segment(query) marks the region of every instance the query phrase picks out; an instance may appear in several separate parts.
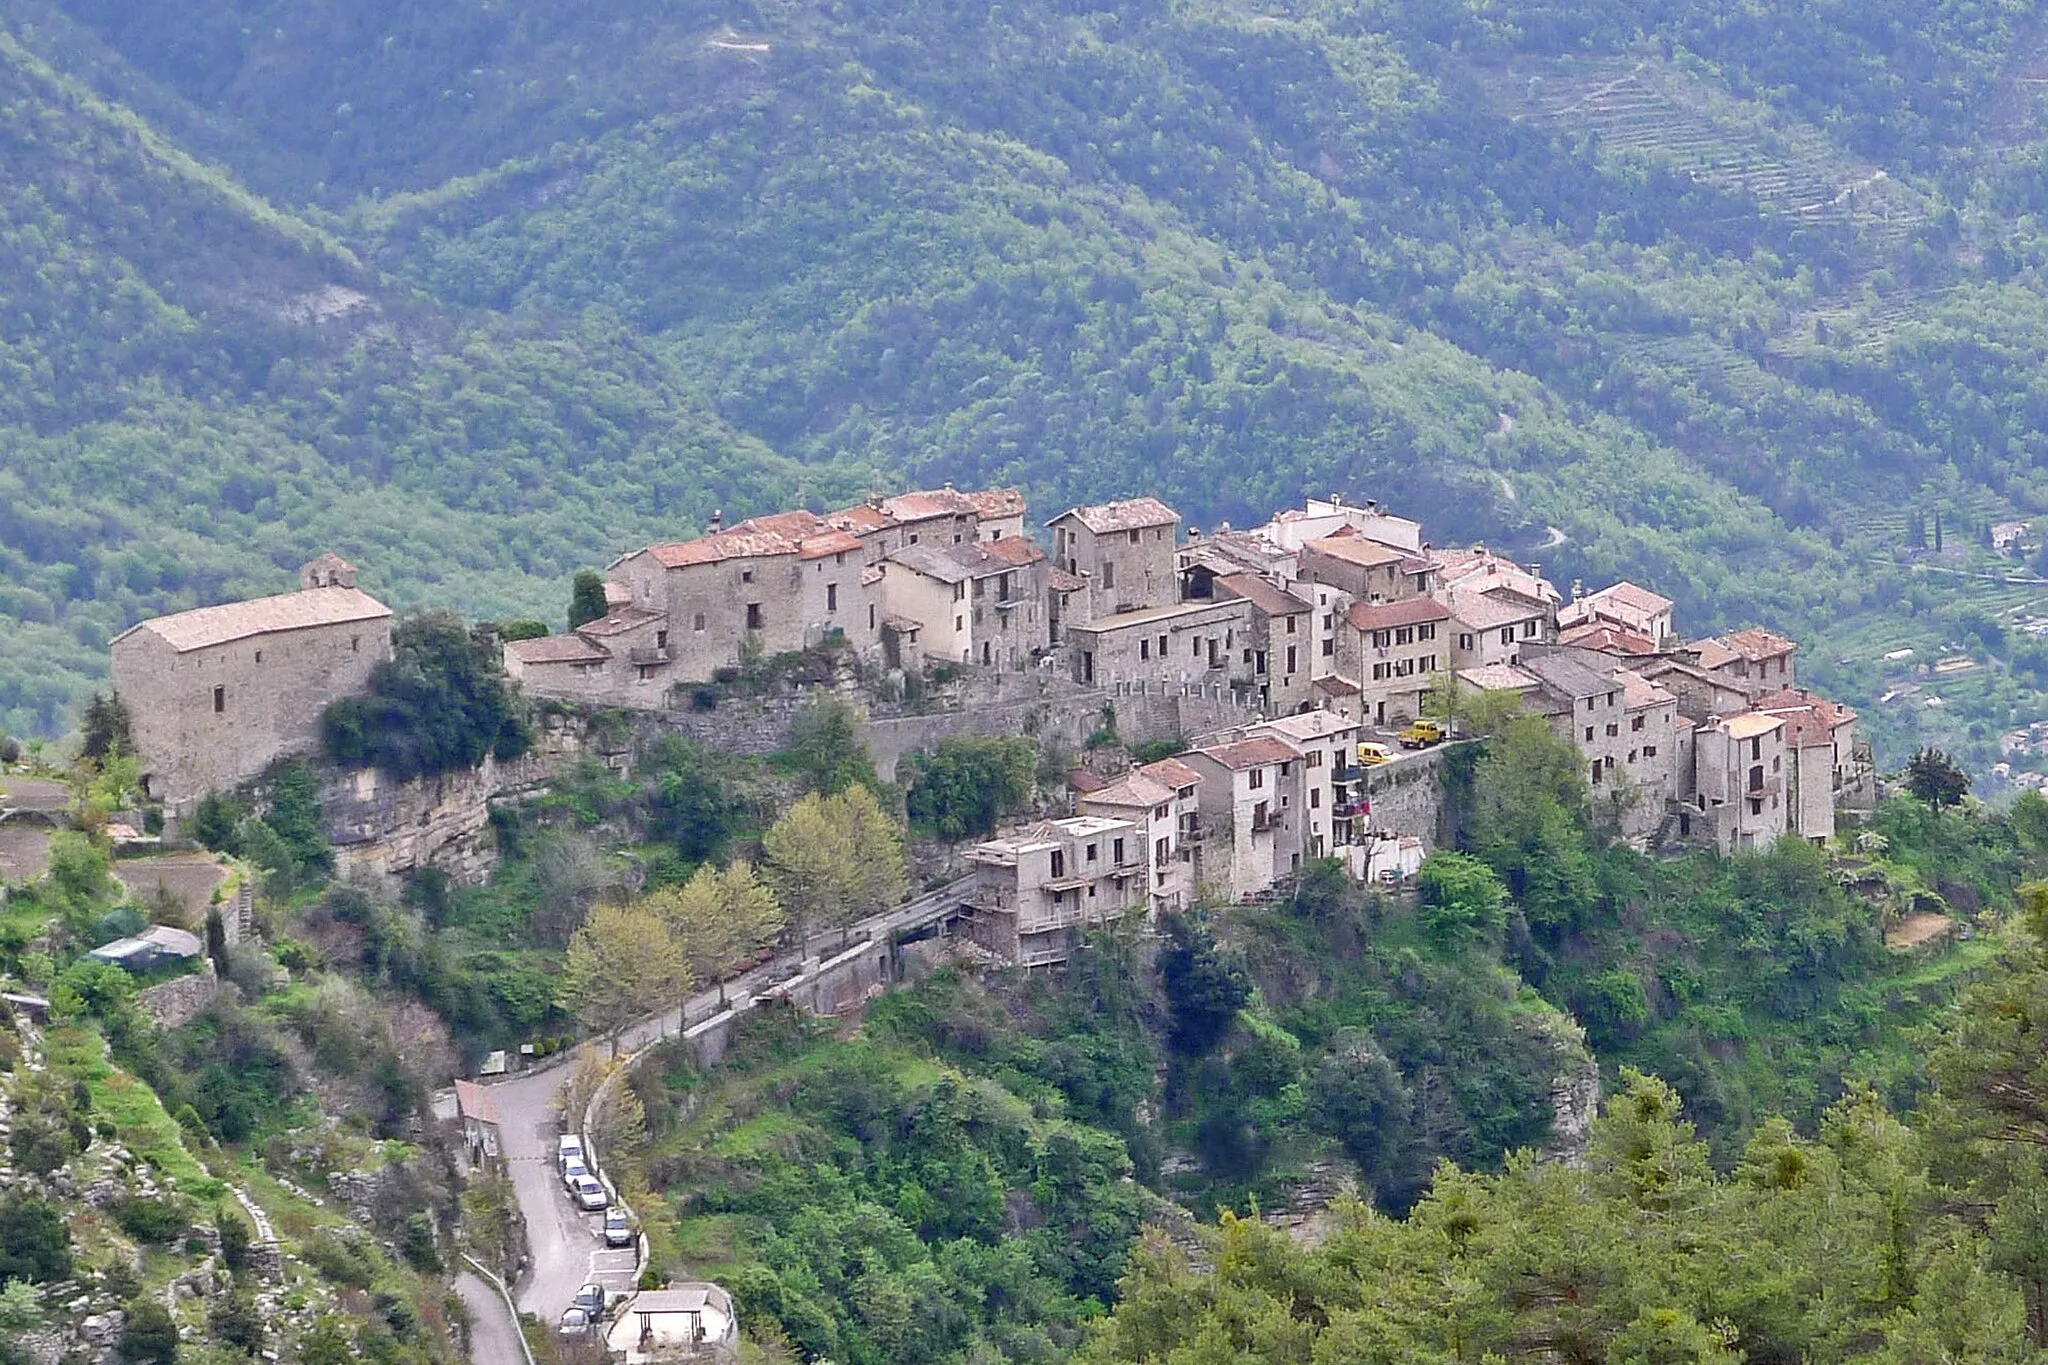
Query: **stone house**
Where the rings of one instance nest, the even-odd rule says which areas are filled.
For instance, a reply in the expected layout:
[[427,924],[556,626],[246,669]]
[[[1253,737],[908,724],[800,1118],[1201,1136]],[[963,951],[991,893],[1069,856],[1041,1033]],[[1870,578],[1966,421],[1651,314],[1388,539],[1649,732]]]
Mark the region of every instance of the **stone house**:
[[1868,808],[1875,800],[1874,772],[1868,750],[1857,743],[1854,710],[1802,690],[1788,688],[1756,698],[1755,711],[1784,719],[1788,761],[1788,826],[1803,837],[1820,843],[1833,836],[1837,807]]
[[1541,692],[1538,699],[1556,734],[1578,748],[1597,809],[1629,830],[1647,818],[1652,826],[1662,809],[1662,791],[1643,791],[1625,757],[1632,748],[1640,749],[1640,741],[1632,745],[1633,732],[1625,700],[1626,686],[1607,660],[1575,651],[1557,650],[1529,654],[1516,667],[1540,680]]
[[1623,581],[1588,595],[1582,595],[1575,583],[1573,600],[1558,609],[1557,622],[1561,631],[1594,621],[1604,621],[1650,639],[1660,651],[1675,642],[1673,631],[1673,601],[1630,582]]
[[1429,548],[1423,552],[1438,569],[1438,584],[1442,589],[1466,591],[1486,595],[1504,591],[1516,594],[1546,608],[1548,619],[1553,621],[1561,598],[1556,587],[1540,575],[1540,565],[1525,566],[1480,546]]
[[1120,613],[1064,628],[1070,677],[1085,685],[1140,681],[1174,684],[1221,685],[1248,696],[1257,685],[1248,656],[1252,609],[1243,599],[1185,603]]
[[1116,613],[1162,607],[1179,600],[1175,556],[1178,514],[1155,498],[1145,497],[1070,509],[1047,522],[1054,536],[1053,557],[1055,566],[1087,582],[1087,617],[1092,622]]
[[1419,717],[1423,697],[1439,672],[1451,663],[1450,613],[1444,605],[1430,597],[1413,597],[1391,602],[1353,601],[1345,615],[1346,629],[1339,642],[1338,668],[1360,687],[1361,717],[1374,726],[1396,725]]
[[532,696],[605,705],[629,705],[658,710],[675,682],[670,656],[670,618],[664,613],[628,605],[613,607],[607,615],[561,635],[506,642],[502,653],[506,674]]
[[480,1168],[495,1169],[501,1154],[501,1134],[500,1121],[488,1086],[457,1078],[454,1083],[458,1118],[462,1126],[465,1147],[472,1165]]
[[1785,722],[1782,717],[1753,711],[1729,717],[1712,716],[1695,730],[1695,777],[1693,810],[1681,813],[1679,835],[1709,841],[1722,854],[1765,851],[1788,829]]
[[1643,677],[1664,687],[1676,697],[1679,713],[1696,724],[1704,722],[1709,716],[1734,714],[1749,709],[1759,689],[1729,673],[1716,673],[1672,654],[1652,658],[1628,660],[1628,666]]
[[1691,784],[1691,724],[1680,719],[1675,694],[1628,669],[1616,669],[1613,676],[1622,684],[1625,719],[1621,729],[1628,746],[1620,768],[1643,797],[1634,809],[1623,813],[1623,833],[1632,838],[1643,838],[1659,827],[1669,803],[1682,797]]
[[1218,576],[1213,582],[1213,598],[1222,601],[1243,600],[1250,608],[1247,626],[1239,645],[1241,666],[1249,658],[1252,682],[1260,709],[1271,713],[1294,711],[1309,703],[1309,687],[1318,657],[1313,631],[1313,608],[1297,596],[1263,578],[1246,573]]
[[1300,755],[1299,779],[1292,803],[1296,818],[1288,826],[1295,845],[1279,852],[1289,866],[1336,855],[1362,837],[1364,822],[1359,799],[1359,787],[1363,774],[1354,761],[1360,728],[1356,721],[1333,711],[1312,710],[1266,720],[1248,729],[1250,735],[1270,734],[1279,737]]
[[804,511],[759,518],[690,541],[652,546],[621,557],[609,567],[608,577],[624,585],[635,608],[667,617],[669,683],[706,681],[720,669],[739,665],[750,650],[769,656],[817,646],[829,635],[840,635],[863,657],[878,649],[880,633],[879,583],[869,581],[865,546],[857,536]]
[[1452,588],[1438,594],[1449,613],[1449,655],[1453,668],[1466,669],[1497,663],[1516,664],[1524,646],[1542,643],[1548,633],[1549,614],[1544,604],[1510,591],[1487,593]]
[[1606,621],[1592,619],[1558,633],[1557,643],[1571,647],[1588,649],[1625,659],[1649,658],[1660,654],[1656,642],[1646,636]]
[[1732,676],[1760,688],[1777,689],[1793,687],[1795,682],[1793,657],[1798,646],[1789,639],[1770,630],[1751,628],[1701,640],[1687,649],[1696,653],[1699,666],[1710,672]]
[[1293,790],[1300,768],[1299,756],[1291,745],[1274,734],[1257,736],[1205,745],[1182,756],[1180,761],[1199,775],[1198,796],[1202,840],[1197,867],[1197,883],[1236,900],[1266,888],[1291,869],[1287,850],[1300,848],[1294,829]]
[[279,758],[318,749],[322,712],[334,701],[366,692],[375,668],[392,657],[391,610],[357,587],[354,567],[327,554],[303,567],[296,592],[191,610],[142,622],[111,641],[112,686],[129,711],[132,738],[148,795],[183,816],[209,791],[230,789],[260,774]]
[[1148,909],[1150,880],[1147,828],[1126,819],[1087,815],[1039,822],[1008,836],[983,842],[968,854],[973,879],[965,901],[969,938],[1013,965],[1033,967],[1059,964],[1070,956],[1084,931],[1115,923],[1130,912]]
[[1306,498],[1303,508],[1283,510],[1254,532],[1285,550],[1298,551],[1309,542],[1341,534],[1354,534],[1395,549],[1419,555],[1425,551],[1419,522],[1396,515],[1371,498],[1361,503],[1347,501],[1340,493],[1332,493],[1326,498]]
[[1030,667],[1050,644],[1046,554],[1037,545],[1019,536],[942,545],[917,545],[894,551],[881,563],[880,597],[885,613],[919,623],[918,644],[927,658],[1014,670]]
[[1308,583],[1327,586],[1360,603],[1398,602],[1425,595],[1433,589],[1437,571],[1434,565],[1414,552],[1388,546],[1350,530],[1305,543],[1301,549],[1299,576]]
[[1196,797],[1197,774],[1179,788],[1163,776],[1137,769],[1111,784],[1079,796],[1077,803],[1079,814],[1127,821],[1139,831],[1146,851],[1148,901],[1153,912],[1183,910],[1191,903],[1194,887],[1191,849],[1184,846],[1184,835],[1191,829],[1197,812]]

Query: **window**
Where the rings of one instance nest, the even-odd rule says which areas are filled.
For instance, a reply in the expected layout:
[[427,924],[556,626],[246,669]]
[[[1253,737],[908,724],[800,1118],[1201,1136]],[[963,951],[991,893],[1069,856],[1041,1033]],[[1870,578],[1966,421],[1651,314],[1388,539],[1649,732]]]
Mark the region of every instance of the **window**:
[[1618,724],[1610,722],[1606,725],[1605,730],[1607,737],[1617,737],[1619,730]]
[[827,585],[827,609],[828,613],[836,612],[838,608],[838,598],[837,583]]
[[1334,638],[1325,638],[1321,643],[1321,654],[1325,657],[1333,657],[1335,652],[1335,642]]
[[835,552],[835,565],[839,565],[843,566],[844,562],[844,552]]
[[1585,727],[1584,735],[1586,743],[1591,743],[1594,738],[1594,732],[1593,727]]
[[1394,633],[1394,644],[1401,645],[1413,643],[1415,639],[1415,630],[1411,627],[1402,627],[1396,629]]
[[225,686],[216,685],[213,690],[213,710],[215,714],[223,714],[225,710]]
[[876,608],[874,604],[870,603],[868,611],[868,630],[873,631],[876,626]]
[[1751,744],[1751,759],[1761,759],[1761,742],[1760,737],[1752,739]]
[[669,632],[665,629],[658,631],[656,635],[656,648],[660,650],[667,650],[669,641]]
[[1461,650],[1470,651],[1474,645],[1474,636],[1468,632],[1458,634],[1457,647]]
[[1383,663],[1377,663],[1372,666],[1372,677],[1374,681],[1383,681],[1388,678],[1390,665]]
[[1085,846],[1085,861],[1092,864],[1098,860],[1098,844],[1091,842]]
[[[1255,672],[1260,675],[1264,675],[1267,671],[1267,654],[1263,651],[1259,651],[1256,656],[1255,666]],[[1249,663],[1253,662],[1253,651],[1248,649],[1244,651],[1245,662]]]
[[1293,634],[1297,633],[1298,617],[1290,615],[1286,619],[1286,633]]
[[1432,641],[1436,638],[1437,630],[1435,623],[1425,623],[1417,628],[1417,639],[1423,641]]
[[1115,588],[1115,565],[1113,561],[1105,561],[1102,565],[1102,587],[1107,591]]
[[1589,696],[1586,700],[1586,709],[1590,712],[1594,706],[1594,700]]
[[1255,767],[1248,772],[1247,787],[1252,790],[1262,789],[1264,785],[1264,769]]
[[1051,876],[1055,879],[1063,877],[1065,873],[1065,859],[1063,850],[1055,849],[1050,853],[1050,866]]
[[1639,751],[1635,749],[1631,749],[1627,756],[1627,762],[1633,764],[1638,761]]
[[1514,638],[1513,626],[1502,628],[1501,635],[1501,643],[1505,645],[1512,645]]
[[1150,641],[1142,638],[1139,641],[1139,657],[1141,661],[1150,659]]
[[1524,638],[1532,638],[1536,636],[1539,623],[1535,620],[1528,620],[1523,625],[1523,634]]
[[1603,779],[1603,765],[1596,759],[1591,765],[1591,784],[1596,785],[1601,784]]
[[1334,612],[1325,613],[1323,620],[1323,628],[1326,632],[1334,629]]
[[1286,651],[1286,671],[1291,674],[1297,671],[1298,664],[1297,647],[1289,644]]
[[360,636],[351,638],[351,649],[352,653],[360,653]]
[[1159,658],[1163,660],[1167,658],[1168,654],[1168,636],[1162,635],[1158,637],[1158,644],[1157,651]]
[[1658,750],[1655,746],[1645,745],[1642,751],[1645,758],[1653,758],[1657,756]]
[[254,663],[261,664],[264,660],[264,651],[259,649],[254,652]]
[[1308,768],[1317,768],[1322,766],[1322,752],[1318,750],[1313,750],[1305,755],[1304,766]]
[[1311,788],[1309,791],[1309,805],[1311,809],[1320,809],[1320,788]]
[[1643,729],[1645,717],[1639,715],[1631,718],[1631,731],[1640,731]]
[[1112,851],[1112,860],[1114,865],[1122,865],[1125,861],[1125,841],[1121,838],[1113,840]]
[[1285,762],[1281,762],[1279,770],[1280,776],[1285,777],[1289,775],[1291,770],[1291,763]]
[[761,603],[748,603],[746,607],[746,630],[761,630],[764,625],[764,617]]
[[742,569],[741,576],[741,582],[744,584],[751,584],[754,580],[754,574],[752,568]]
[[693,623],[693,629],[697,632],[703,632],[706,628],[707,621],[706,614],[702,612],[699,612],[694,614]]
[[1760,764],[1751,767],[1748,776],[1748,791],[1757,792],[1762,790],[1764,786],[1764,770]]
[[1129,543],[1134,544],[1140,544],[1140,532],[1136,530],[1129,531]]

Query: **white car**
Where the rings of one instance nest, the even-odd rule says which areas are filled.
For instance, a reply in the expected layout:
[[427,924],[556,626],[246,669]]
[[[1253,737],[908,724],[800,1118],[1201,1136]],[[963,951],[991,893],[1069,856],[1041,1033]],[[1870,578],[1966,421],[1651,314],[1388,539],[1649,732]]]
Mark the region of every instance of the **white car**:
[[604,1210],[608,1206],[609,1200],[604,1188],[598,1180],[586,1174],[577,1179],[572,1186],[572,1193],[579,1207],[586,1211],[596,1212]]
[[565,1162],[561,1169],[561,1180],[565,1189],[573,1193],[579,1181],[591,1175],[580,1156]]
[[579,1134],[562,1134],[558,1140],[557,1164],[558,1171],[566,1173],[568,1166],[573,1162],[578,1165],[584,1164],[584,1151]]

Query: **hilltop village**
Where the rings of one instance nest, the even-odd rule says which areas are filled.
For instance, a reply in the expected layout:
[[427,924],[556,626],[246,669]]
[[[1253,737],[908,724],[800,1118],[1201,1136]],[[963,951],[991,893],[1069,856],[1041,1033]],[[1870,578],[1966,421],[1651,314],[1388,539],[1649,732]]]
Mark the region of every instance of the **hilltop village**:
[[[1261,893],[1315,859],[1338,858],[1356,877],[1389,883],[1410,874],[1442,834],[1441,755],[1469,714],[1537,714],[1577,749],[1600,815],[1637,846],[1706,845],[1726,854],[1764,850],[1781,837],[1827,840],[1839,806],[1866,807],[1876,798],[1871,756],[1850,709],[1798,687],[1795,642],[1764,628],[1686,639],[1666,598],[1630,582],[1563,595],[1539,570],[1480,547],[1435,547],[1417,523],[1373,502],[1315,498],[1254,528],[1202,531],[1150,496],[1064,510],[1032,536],[1020,492],[943,489],[880,497],[835,512],[782,511],[620,556],[603,575],[604,611],[565,633],[504,643],[503,668],[531,699],[662,715],[685,709],[693,689],[734,677],[749,661],[832,645],[881,675],[938,668],[1036,687],[1054,706],[1091,711],[1135,695],[1210,698],[1229,723],[1185,736],[1181,753],[1116,774],[1075,773],[1071,815],[1041,820],[978,846],[960,932],[1006,959],[1031,965],[1061,961],[1085,925],[1189,905],[1201,894],[1239,899]],[[354,567],[327,555],[305,567],[299,591],[147,621],[113,641],[113,672],[152,795],[175,813],[317,743],[320,713],[391,655],[391,611],[356,587]]]

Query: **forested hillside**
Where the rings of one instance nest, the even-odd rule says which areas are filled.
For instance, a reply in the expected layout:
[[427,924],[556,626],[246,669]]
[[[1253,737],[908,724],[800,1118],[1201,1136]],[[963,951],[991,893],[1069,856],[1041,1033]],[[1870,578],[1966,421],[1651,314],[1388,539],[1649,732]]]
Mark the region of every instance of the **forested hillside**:
[[[142,613],[267,586],[316,548],[342,549],[394,600],[558,616],[568,569],[705,519],[913,481],[1017,482],[1042,509],[1081,496],[1151,490],[1201,525],[1252,518],[1308,489],[1382,495],[1426,515],[1435,538],[1480,538],[1539,559],[1556,579],[1634,574],[1673,594],[1693,629],[1768,621],[1804,636],[1810,673],[1863,705],[1892,758],[1921,733],[1988,764],[1999,728],[2047,709],[2048,653],[2015,627],[2042,594],[2032,570],[1979,549],[1987,523],[2048,510],[2040,456],[2048,309],[2035,216],[2048,201],[2048,126],[2035,93],[2048,39],[2019,3],[1665,4],[1149,3],[1134,6],[718,3],[223,3],[204,12],[136,0],[18,0],[0,11],[4,385],[0,444],[0,726],[55,731],[113,631]],[[1943,707],[1875,698],[1946,649],[1979,665],[1939,684]]]

